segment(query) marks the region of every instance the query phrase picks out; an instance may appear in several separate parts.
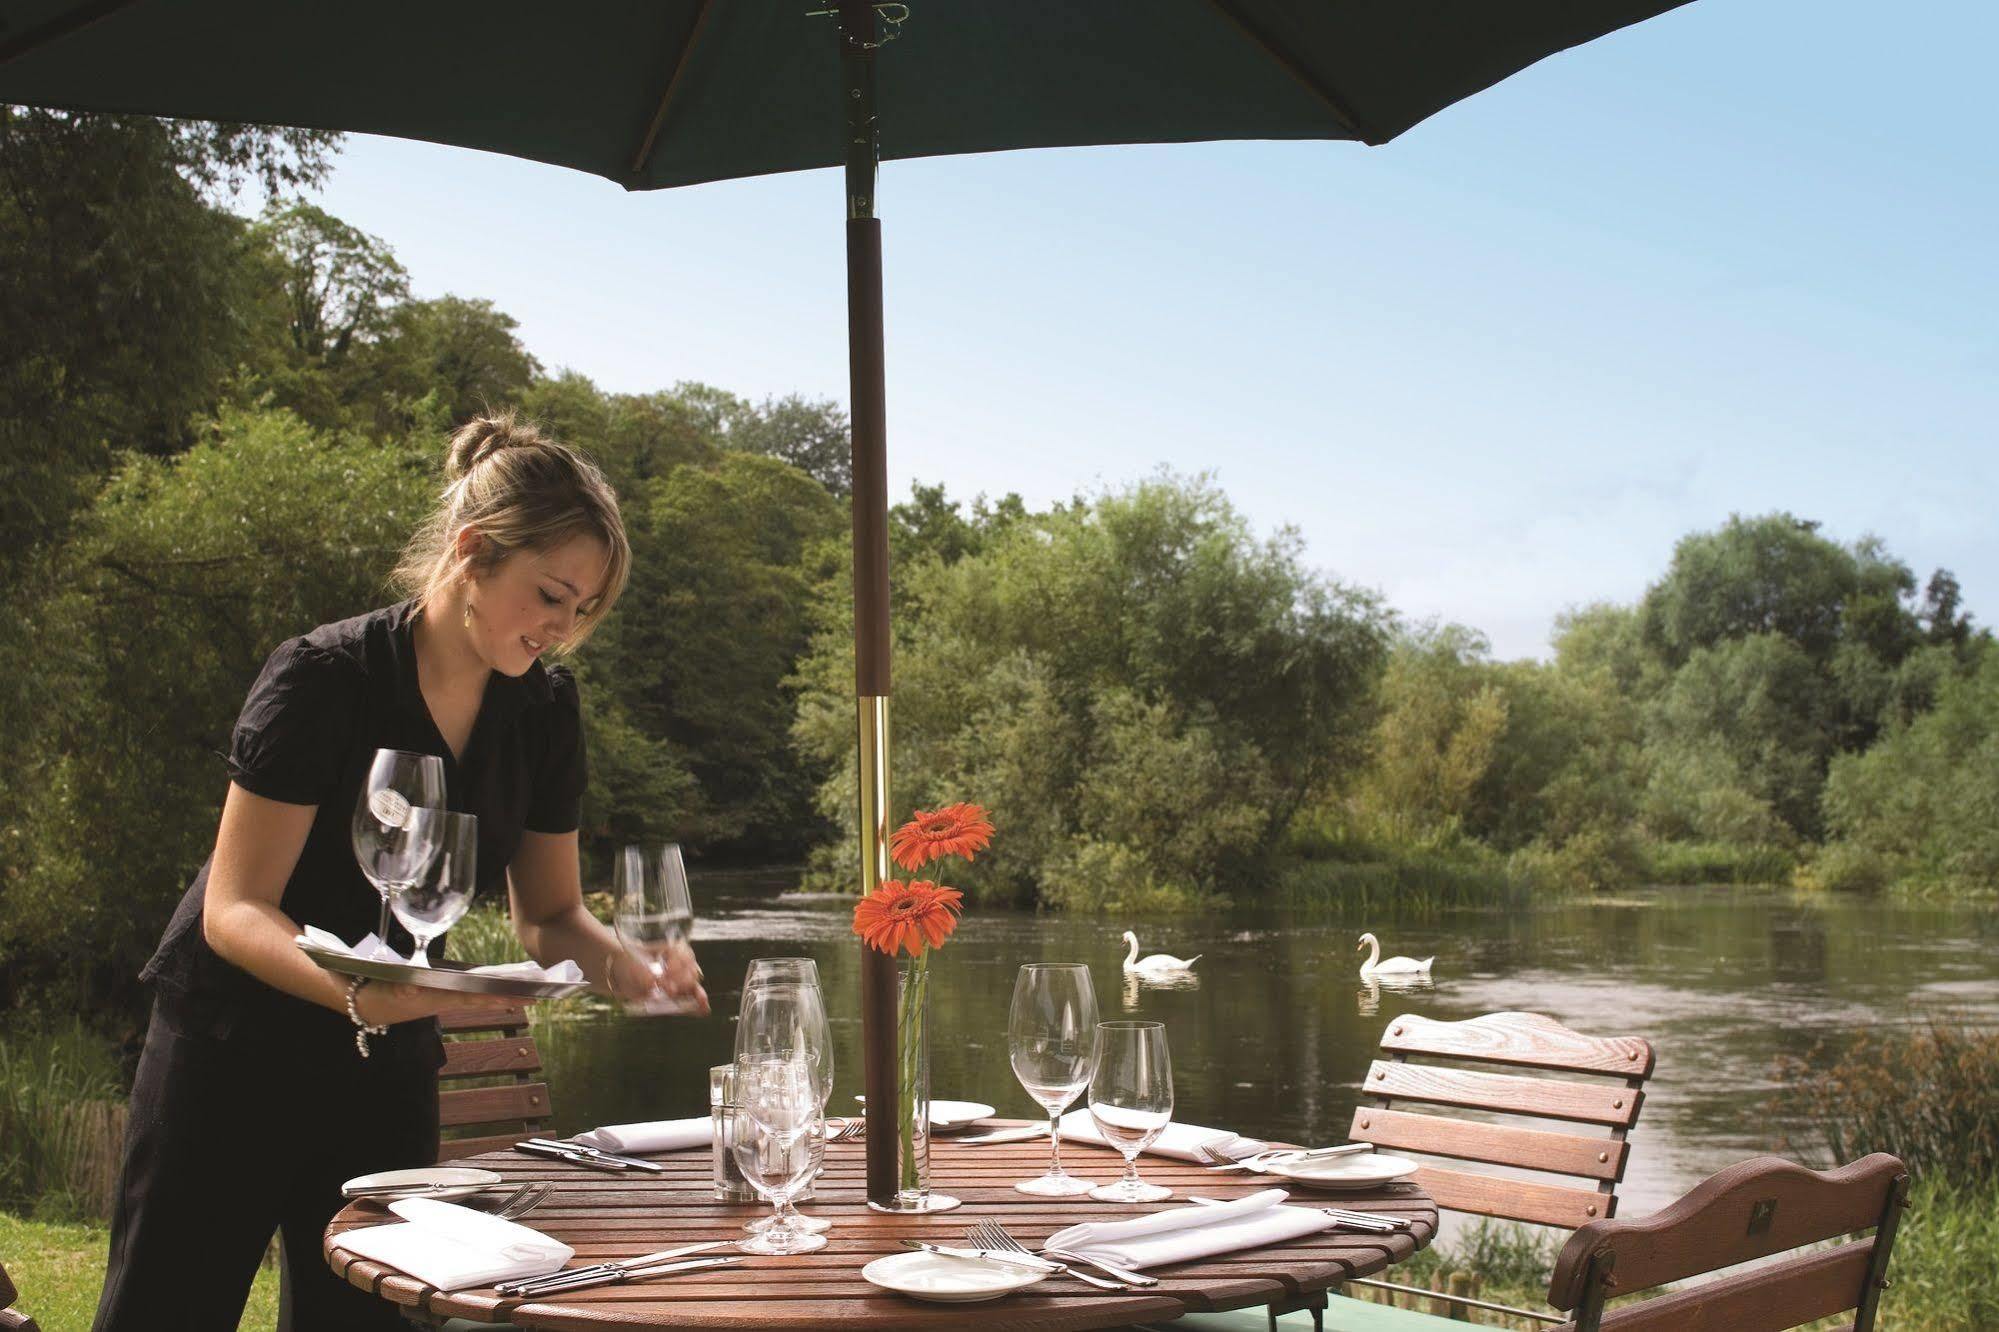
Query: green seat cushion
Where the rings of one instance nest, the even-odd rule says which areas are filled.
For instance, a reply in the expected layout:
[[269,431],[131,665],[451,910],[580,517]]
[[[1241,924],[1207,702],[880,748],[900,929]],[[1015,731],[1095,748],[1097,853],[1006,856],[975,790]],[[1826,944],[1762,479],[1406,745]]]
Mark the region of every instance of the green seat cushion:
[[[1467,1332],[1476,1325],[1422,1312],[1331,1295],[1324,1316],[1325,1332]],[[1255,1307],[1220,1313],[1190,1314],[1163,1326],[1197,1332],[1265,1332],[1269,1324],[1265,1307]],[[1313,1325],[1310,1312],[1296,1312],[1281,1316],[1277,1321],[1282,1329],[1311,1329]]]

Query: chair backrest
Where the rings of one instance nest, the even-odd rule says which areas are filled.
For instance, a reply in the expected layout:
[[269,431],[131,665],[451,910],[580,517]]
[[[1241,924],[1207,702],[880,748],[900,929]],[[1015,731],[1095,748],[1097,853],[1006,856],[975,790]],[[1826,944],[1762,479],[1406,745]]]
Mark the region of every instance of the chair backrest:
[[[1379,1047],[1383,1057],[1370,1064],[1348,1136],[1389,1149],[1537,1172],[1544,1180],[1424,1166],[1415,1179],[1442,1207],[1504,1219],[1571,1229],[1615,1214],[1615,1186],[1624,1176],[1629,1147],[1626,1136],[1637,1120],[1655,1058],[1651,1044],[1642,1038],[1584,1036],[1543,1014],[1504,1011],[1454,1023],[1402,1015],[1388,1024]],[[1471,1110],[1493,1115],[1587,1126],[1586,1132],[1447,1114],[1444,1110]],[[1413,1058],[1449,1060],[1474,1067],[1439,1067]]]
[[[1775,1156],[1760,1157],[1731,1166],[1657,1213],[1641,1218],[1590,1223],[1570,1238],[1557,1260],[1549,1291],[1551,1306],[1574,1311],[1574,1320],[1555,1332],[1776,1332],[1853,1310],[1852,1332],[1870,1332],[1910,1181],[1901,1160],[1876,1153],[1841,1169],[1821,1173]],[[1871,1228],[1873,1236],[1793,1255],[1607,1312],[1606,1301]]]
[[[440,1160],[451,1160],[505,1148],[539,1132],[550,1111],[548,1086],[536,1076],[542,1071],[538,1047],[530,1032],[524,1004],[498,1001],[492,1007],[443,1020],[446,1059],[439,1075],[440,1124],[447,1133],[440,1145]],[[453,1130],[480,1129],[485,1131],[451,1136]],[[457,1087],[452,1085],[475,1080],[485,1085]]]

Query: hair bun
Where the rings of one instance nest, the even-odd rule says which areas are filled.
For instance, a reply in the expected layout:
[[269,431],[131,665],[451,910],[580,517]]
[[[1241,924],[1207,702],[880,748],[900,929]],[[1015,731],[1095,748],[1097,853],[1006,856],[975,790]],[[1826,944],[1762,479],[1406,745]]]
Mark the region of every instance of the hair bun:
[[475,417],[453,433],[448,446],[446,468],[447,477],[454,481],[468,474],[484,459],[505,449],[536,447],[547,443],[532,425],[519,421],[513,412],[509,411],[489,416]]

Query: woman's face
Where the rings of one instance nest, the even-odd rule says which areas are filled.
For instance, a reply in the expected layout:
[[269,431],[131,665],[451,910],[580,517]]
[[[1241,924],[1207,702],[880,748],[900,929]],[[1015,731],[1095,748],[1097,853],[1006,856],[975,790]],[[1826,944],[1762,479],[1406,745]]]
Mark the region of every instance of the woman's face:
[[475,576],[471,598],[474,609],[469,626],[474,649],[489,667],[512,677],[522,675],[539,656],[564,642],[575,630],[582,607],[592,605],[602,593],[609,563],[609,546],[595,535],[579,535],[549,550],[517,550],[485,575]]

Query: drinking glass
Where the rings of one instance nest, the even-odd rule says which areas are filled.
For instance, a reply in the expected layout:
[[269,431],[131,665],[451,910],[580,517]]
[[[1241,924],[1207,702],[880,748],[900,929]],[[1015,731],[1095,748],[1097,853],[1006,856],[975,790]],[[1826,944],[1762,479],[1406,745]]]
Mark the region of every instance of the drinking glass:
[[820,982],[816,965],[813,959],[801,957],[753,958],[746,971],[744,983],[745,992],[754,987],[765,984],[797,984],[818,987]]
[[1050,1120],[1051,1161],[1044,1175],[1014,1184],[1016,1191],[1039,1196],[1064,1197],[1090,1192],[1093,1184],[1064,1172],[1059,1158],[1059,1117],[1089,1085],[1095,1069],[1098,1011],[1089,967],[1082,964],[1028,964],[1018,969],[1009,1022],[1009,1051],[1013,1072],[1028,1094],[1047,1111]]
[[742,1173],[754,1189],[773,1204],[771,1224],[738,1245],[745,1252],[769,1255],[801,1254],[824,1247],[827,1239],[789,1224],[785,1205],[810,1181],[816,1168],[815,1131],[821,1118],[809,1066],[804,1056],[739,1055],[735,1082],[741,1111],[733,1150]]
[[386,949],[391,897],[421,877],[437,849],[435,822],[412,816],[417,809],[442,809],[445,804],[445,780],[442,760],[438,756],[391,749],[378,749],[359,795],[351,824],[351,844],[361,871],[382,897],[377,937]]
[[[629,845],[623,848],[614,865],[614,926],[627,948],[644,961],[657,982],[665,973],[667,952],[687,941],[693,930],[693,913],[684,864],[678,843]],[[650,995],[626,1005],[631,1012],[674,1013],[688,1011],[689,1001],[666,995],[656,987]]]
[[432,941],[455,925],[470,907],[476,890],[478,818],[471,814],[417,808],[411,817],[428,820],[436,825],[438,850],[425,874],[393,896],[390,905],[395,916],[411,934],[417,945],[410,961],[417,966],[430,966],[427,950]]
[[[824,1159],[823,1111],[832,1093],[834,1057],[829,1023],[818,986],[779,980],[746,983],[738,1020],[736,1051],[739,1062],[743,1058],[796,1061],[802,1069],[821,1121],[814,1127],[807,1149],[814,1157],[813,1169]],[[778,1200],[773,1216],[749,1222],[744,1229],[756,1233],[781,1226],[816,1234],[831,1228],[829,1220],[799,1214],[792,1204],[803,1187]],[[737,1088],[739,1102],[743,1091],[739,1079]]]
[[1088,1103],[1093,1121],[1104,1141],[1125,1156],[1125,1172],[1117,1183],[1091,1188],[1089,1196],[1100,1201],[1125,1202],[1156,1201],[1171,1197],[1171,1189],[1141,1182],[1135,1162],[1140,1152],[1158,1138],[1171,1120],[1173,1093],[1170,1057],[1163,1023],[1144,1021],[1115,1021],[1098,1024],[1097,1065],[1089,1084]]

